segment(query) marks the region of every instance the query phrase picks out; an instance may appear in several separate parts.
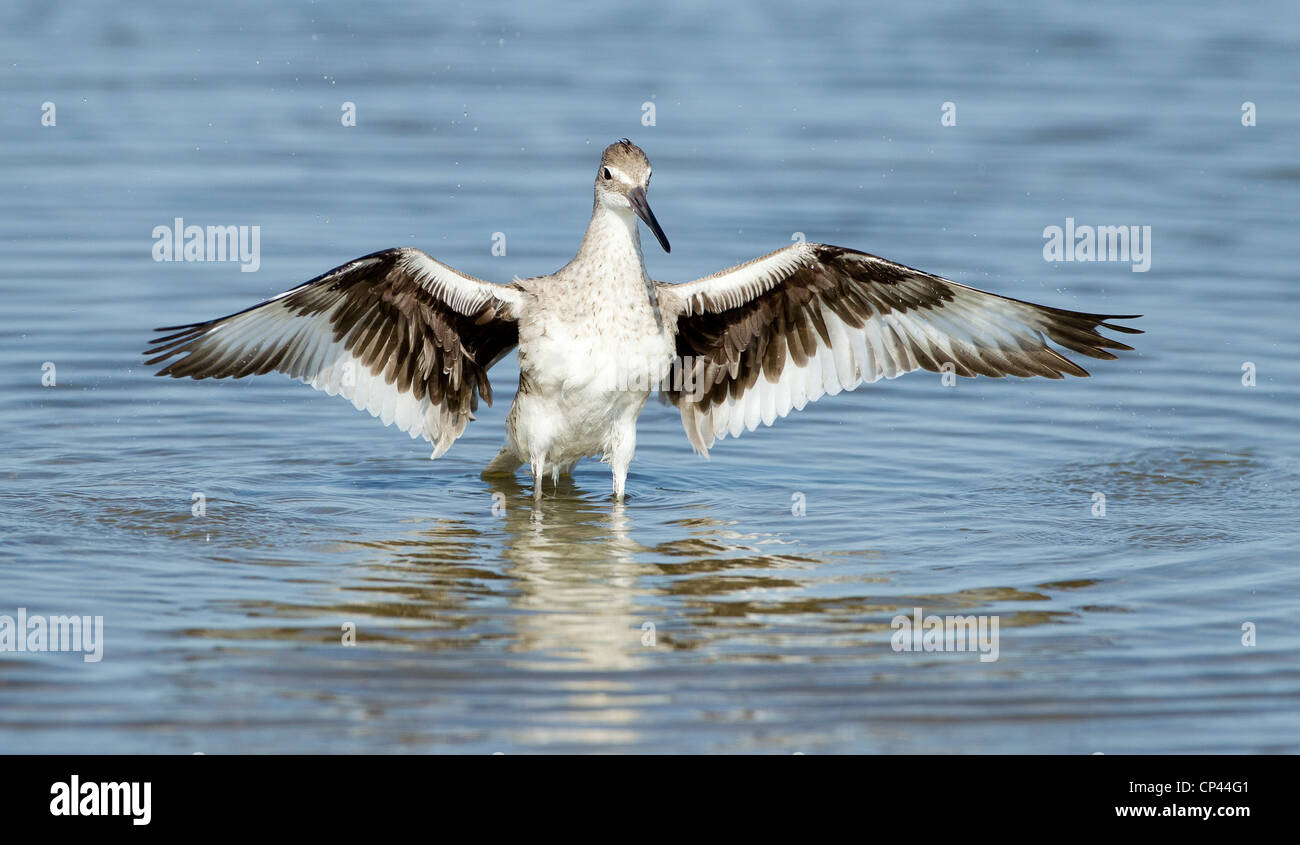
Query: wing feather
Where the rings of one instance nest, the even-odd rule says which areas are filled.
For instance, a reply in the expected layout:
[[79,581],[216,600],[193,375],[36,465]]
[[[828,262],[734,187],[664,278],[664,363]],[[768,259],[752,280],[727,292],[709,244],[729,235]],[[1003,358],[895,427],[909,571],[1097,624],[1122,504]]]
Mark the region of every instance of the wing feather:
[[698,452],[705,453],[715,440],[774,422],[822,396],[919,369],[965,376],[1086,377],[1088,372],[1049,345],[1049,341],[1069,351],[1097,359],[1115,359],[1114,350],[1132,350],[1127,344],[1101,334],[1100,329],[1133,334],[1141,331],[1109,321],[1137,318],[1067,311],[992,294],[842,246],[796,244],[691,283],[676,285],[655,283],[662,312],[676,334],[677,358],[672,372],[684,374],[680,382],[664,386],[667,398],[680,409],[685,432]]
[[486,371],[518,342],[517,322],[528,297],[520,287],[495,285],[458,272],[414,248],[397,248],[358,258],[249,309],[210,321],[163,328],[147,349],[148,365],[164,364],[156,375],[178,378],[237,378],[279,371],[330,395],[342,394],[356,407],[434,445],[437,458],[462,434],[481,397],[490,404],[492,396]]

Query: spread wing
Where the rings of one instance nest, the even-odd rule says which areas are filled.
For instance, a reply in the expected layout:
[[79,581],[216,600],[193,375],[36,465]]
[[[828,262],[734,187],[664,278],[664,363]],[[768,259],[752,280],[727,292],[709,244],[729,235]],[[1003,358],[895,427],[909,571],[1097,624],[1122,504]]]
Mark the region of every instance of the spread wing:
[[965,376],[1088,376],[1088,372],[1047,345],[1049,340],[1070,351],[1098,359],[1115,359],[1111,351],[1133,348],[1103,335],[1097,329],[1136,334],[1141,331],[1106,321],[1137,317],[1081,313],[1038,305],[985,292],[855,250],[802,242],[714,275],[681,285],[656,283],[661,311],[676,333],[676,361],[663,393],[679,408],[686,433],[696,451],[705,454],[715,440],[767,425],[823,396],[922,368]]
[[464,430],[481,396],[492,403],[487,370],[518,342],[517,321],[527,296],[519,287],[495,285],[455,271],[414,248],[396,248],[361,257],[249,309],[211,321],[159,329],[163,334],[150,342],[148,365],[167,363],[156,375],[178,378],[236,378],[279,371],[330,395],[340,394],[364,411],[434,444],[434,459],[444,453]]

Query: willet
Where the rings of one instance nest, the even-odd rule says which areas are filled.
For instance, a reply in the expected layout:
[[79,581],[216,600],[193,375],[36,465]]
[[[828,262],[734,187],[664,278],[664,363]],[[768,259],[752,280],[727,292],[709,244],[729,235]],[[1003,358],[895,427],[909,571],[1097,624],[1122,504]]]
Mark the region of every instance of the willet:
[[596,173],[594,209],[574,260],[552,274],[497,285],[459,272],[413,247],[388,249],[357,259],[248,309],[216,320],[161,329],[147,352],[149,366],[173,359],[157,375],[201,379],[283,372],[432,443],[436,459],[463,433],[481,397],[491,403],[488,369],[517,346],[521,381],[506,420],[506,443],[483,473],[509,473],[530,464],[535,498],[549,470],[553,483],[583,458],[599,456],[611,464],[614,497],[621,501],[635,446],[636,421],[654,389],[679,409],[686,436],[701,456],[718,440],[766,425],[824,396],[919,369],[964,376],[1088,376],[1086,371],[1047,344],[1103,360],[1131,347],[1098,331],[1141,332],[1109,321],[1140,316],[1081,313],[1005,298],[851,249],[803,241],[692,282],[672,285],[652,280],[645,270],[638,217],[668,252],[669,243],[646,200],[652,166],[641,149],[625,139],[606,147]]

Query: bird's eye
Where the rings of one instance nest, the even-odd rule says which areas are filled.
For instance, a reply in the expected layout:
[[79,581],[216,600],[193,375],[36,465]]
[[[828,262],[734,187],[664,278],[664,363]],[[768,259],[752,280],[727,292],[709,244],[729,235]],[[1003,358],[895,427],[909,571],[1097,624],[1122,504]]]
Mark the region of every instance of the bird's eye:
[[605,166],[602,170],[603,179],[607,180],[611,180],[612,176],[611,171]]

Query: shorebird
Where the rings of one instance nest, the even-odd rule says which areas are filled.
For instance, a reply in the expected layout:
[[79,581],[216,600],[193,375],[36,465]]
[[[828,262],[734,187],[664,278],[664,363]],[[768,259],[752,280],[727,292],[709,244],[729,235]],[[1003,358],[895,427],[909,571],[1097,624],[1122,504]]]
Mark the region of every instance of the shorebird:
[[1109,322],[1141,316],[1083,313],[1048,307],[989,293],[853,249],[801,241],[742,264],[681,285],[653,281],[646,271],[637,220],[643,222],[667,253],[671,245],[646,201],[652,166],[642,150],[624,138],[605,149],[595,175],[593,215],[574,259],[553,274],[495,284],[461,273],[413,247],[389,249],[358,258],[251,308],[216,320],[163,328],[147,350],[148,366],[168,362],[156,375],[201,379],[283,372],[433,444],[435,460],[463,433],[481,398],[492,403],[488,370],[514,347],[518,349],[520,382],[505,424],[505,444],[483,474],[511,474],[529,464],[536,499],[548,471],[553,484],[583,458],[599,456],[611,465],[614,498],[621,502],[635,446],[636,421],[653,391],[678,408],[685,433],[696,452],[706,457],[716,440],[770,424],[820,397],[919,369],[965,376],[1086,377],[1089,373],[1047,344],[1105,360],[1133,347],[1100,334],[1099,328],[1136,335],[1139,330]]

